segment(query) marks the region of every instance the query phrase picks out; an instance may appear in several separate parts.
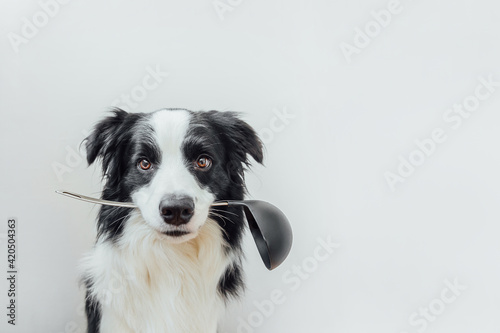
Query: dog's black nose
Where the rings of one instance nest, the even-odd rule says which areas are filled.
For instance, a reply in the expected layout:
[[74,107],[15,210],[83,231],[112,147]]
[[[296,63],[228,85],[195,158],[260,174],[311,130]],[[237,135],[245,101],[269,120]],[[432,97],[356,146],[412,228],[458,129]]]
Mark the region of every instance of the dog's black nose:
[[192,198],[186,197],[181,197],[183,198],[167,199],[163,200],[160,204],[160,213],[162,217],[166,223],[171,224],[177,226],[188,223],[194,214],[194,202]]

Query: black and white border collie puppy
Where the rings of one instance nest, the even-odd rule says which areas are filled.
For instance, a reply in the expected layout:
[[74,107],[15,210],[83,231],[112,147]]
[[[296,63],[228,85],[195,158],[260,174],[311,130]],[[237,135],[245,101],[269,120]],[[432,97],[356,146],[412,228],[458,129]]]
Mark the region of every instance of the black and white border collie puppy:
[[105,182],[102,199],[135,203],[138,209],[102,206],[98,216],[97,227],[98,235],[94,250],[82,261],[84,282],[87,289],[86,306],[89,332],[112,333],[143,332],[194,333],[215,333],[226,303],[231,298],[239,295],[243,287],[241,262],[242,254],[241,244],[245,223],[242,208],[226,207],[210,208],[214,201],[226,199],[244,199],[244,170],[249,164],[249,156],[259,163],[263,161],[262,144],[254,130],[233,112],[193,112],[182,109],[165,109],[150,113],[129,113],[116,108],[113,115],[98,123],[85,142],[89,165],[101,158]]

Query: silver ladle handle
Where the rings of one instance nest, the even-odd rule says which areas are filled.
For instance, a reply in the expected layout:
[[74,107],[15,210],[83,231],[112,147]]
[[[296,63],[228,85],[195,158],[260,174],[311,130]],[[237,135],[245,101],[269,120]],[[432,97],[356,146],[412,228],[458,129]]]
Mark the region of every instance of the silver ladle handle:
[[[65,191],[61,190],[56,190],[55,192],[62,195],[75,199],[87,202],[104,205],[119,207],[134,208],[138,208],[135,204],[131,202],[121,202],[105,200],[86,196],[72,192]],[[228,202],[221,201],[223,202],[215,202],[210,206],[228,206]]]

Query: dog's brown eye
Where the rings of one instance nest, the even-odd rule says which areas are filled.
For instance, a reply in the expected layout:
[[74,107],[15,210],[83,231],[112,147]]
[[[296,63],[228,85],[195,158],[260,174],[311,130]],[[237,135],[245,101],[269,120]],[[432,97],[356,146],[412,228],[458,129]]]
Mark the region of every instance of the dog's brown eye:
[[138,164],[139,164],[139,167],[143,170],[147,170],[151,168],[152,164],[146,159],[142,159]]
[[207,156],[202,155],[202,156],[199,157],[196,163],[196,166],[200,169],[206,169],[210,168],[212,164],[212,160]]

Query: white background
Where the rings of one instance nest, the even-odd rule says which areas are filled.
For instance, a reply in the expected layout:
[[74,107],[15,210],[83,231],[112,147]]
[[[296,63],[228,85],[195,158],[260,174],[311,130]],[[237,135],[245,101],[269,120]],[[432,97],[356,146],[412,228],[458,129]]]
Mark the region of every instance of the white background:
[[[95,206],[55,195],[56,188],[99,196],[100,170],[73,155],[87,132],[121,95],[139,91],[149,66],[169,74],[129,111],[148,112],[164,107],[180,107],[196,110],[234,110],[244,112],[246,121],[267,138],[266,167],[256,167],[247,176],[251,197],[273,202],[287,214],[293,225],[295,241],[290,257],[281,267],[269,273],[262,264],[249,233],[246,237],[248,291],[240,303],[234,304],[224,320],[222,332],[237,332],[241,321],[251,322],[251,332],[386,332],[499,332],[500,324],[499,164],[500,86],[456,129],[442,118],[449,108],[473,95],[481,77],[500,81],[500,5],[494,0],[402,0],[386,27],[371,32],[372,40],[347,59],[341,50],[342,43],[354,44],[358,29],[374,28],[372,12],[387,9],[389,1],[252,1],[222,0],[231,9],[219,14],[212,0],[184,1],[72,1],[62,5],[44,25],[41,5],[35,1],[3,0],[0,6],[0,159],[0,233],[5,234],[7,217],[18,218],[18,319],[15,327],[6,324],[7,283],[0,273],[0,332],[83,332],[86,324],[82,314],[83,292],[78,286],[77,265],[81,256],[93,246]],[[416,141],[428,139],[435,128],[442,128],[447,138],[392,192],[384,173],[397,173],[400,157],[418,156]],[[14,49],[9,37],[22,35],[22,28],[40,14],[39,32]],[[327,238],[340,245],[325,260],[317,263],[314,250]],[[275,288],[283,293],[285,300],[271,311],[260,311],[254,302],[266,303]],[[455,281],[466,288],[448,304],[441,301],[441,294],[452,297],[444,280]],[[422,324],[409,322],[413,313],[430,306],[436,315]],[[6,239],[0,236],[2,271],[6,270]],[[294,115],[285,123],[275,120],[277,111]],[[305,264],[309,273],[296,275],[291,269]],[[65,164],[64,174],[54,171]]]

